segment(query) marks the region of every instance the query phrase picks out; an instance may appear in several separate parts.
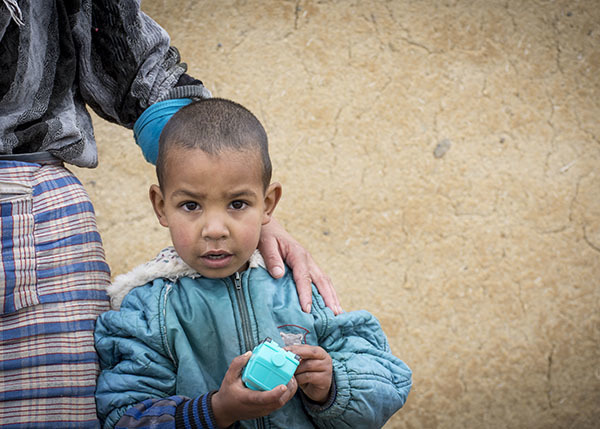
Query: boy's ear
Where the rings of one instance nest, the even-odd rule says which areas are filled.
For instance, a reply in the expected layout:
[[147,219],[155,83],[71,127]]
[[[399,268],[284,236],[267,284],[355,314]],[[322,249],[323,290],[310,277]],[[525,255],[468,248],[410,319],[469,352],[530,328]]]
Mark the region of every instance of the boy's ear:
[[153,207],[155,213],[158,219],[160,224],[165,227],[168,227],[168,222],[165,213],[165,203],[162,192],[159,186],[154,184],[150,186],[149,193],[149,197]]
[[267,189],[265,193],[265,197],[264,201],[265,205],[265,210],[263,214],[263,218],[262,223],[264,225],[270,222],[273,213],[281,197],[282,193],[282,187],[280,183],[274,181]]

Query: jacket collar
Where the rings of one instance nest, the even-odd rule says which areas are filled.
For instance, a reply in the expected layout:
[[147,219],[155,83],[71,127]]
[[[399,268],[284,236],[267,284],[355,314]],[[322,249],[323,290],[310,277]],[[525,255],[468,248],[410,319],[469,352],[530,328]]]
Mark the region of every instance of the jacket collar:
[[[118,310],[124,298],[133,288],[144,285],[158,278],[164,278],[171,282],[174,282],[183,277],[198,278],[202,276],[182,260],[172,246],[162,250],[154,259],[136,267],[129,272],[125,274],[118,275],[107,289],[111,302],[112,309]],[[264,259],[257,249],[250,258],[249,263],[249,268],[265,267]]]

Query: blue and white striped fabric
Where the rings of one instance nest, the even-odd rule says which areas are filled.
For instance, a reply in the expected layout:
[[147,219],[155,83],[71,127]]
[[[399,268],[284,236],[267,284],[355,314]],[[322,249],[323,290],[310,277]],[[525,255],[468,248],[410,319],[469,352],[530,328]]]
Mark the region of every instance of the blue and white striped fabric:
[[63,166],[33,164],[0,160],[0,229],[1,233],[0,260],[0,427],[39,428],[98,427],[94,398],[95,385],[99,367],[93,339],[94,324],[98,315],[110,308],[105,291],[110,281],[110,272],[106,263],[92,205],[87,194],[78,180]]

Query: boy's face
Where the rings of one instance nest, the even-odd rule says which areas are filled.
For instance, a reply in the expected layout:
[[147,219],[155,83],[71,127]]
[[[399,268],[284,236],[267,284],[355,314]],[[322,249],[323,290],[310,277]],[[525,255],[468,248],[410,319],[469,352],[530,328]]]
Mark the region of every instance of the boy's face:
[[200,150],[174,147],[168,152],[162,189],[155,185],[150,188],[150,198],[161,225],[169,228],[173,244],[180,257],[189,265],[205,277],[214,278],[226,277],[246,267],[246,263],[258,245],[262,225],[268,223],[281,194],[281,186],[277,183],[271,184],[265,193],[262,181],[262,163],[257,152],[226,150],[214,157]]

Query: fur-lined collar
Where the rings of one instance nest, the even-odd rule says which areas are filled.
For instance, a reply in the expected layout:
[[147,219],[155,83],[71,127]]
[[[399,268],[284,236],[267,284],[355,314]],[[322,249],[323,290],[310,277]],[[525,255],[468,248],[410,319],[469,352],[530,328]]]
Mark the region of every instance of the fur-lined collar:
[[[134,288],[150,282],[158,278],[164,278],[172,282],[183,277],[199,278],[201,275],[183,261],[172,246],[164,249],[152,260],[136,267],[126,274],[118,275],[107,289],[111,302],[112,309],[118,310],[124,297]],[[265,267],[264,259],[257,249],[252,255],[249,261],[249,268]]]

